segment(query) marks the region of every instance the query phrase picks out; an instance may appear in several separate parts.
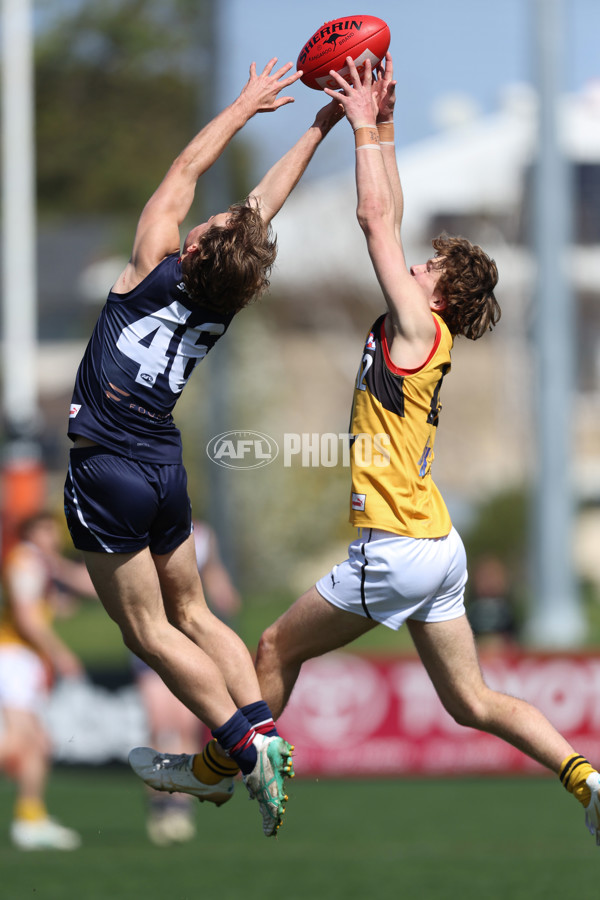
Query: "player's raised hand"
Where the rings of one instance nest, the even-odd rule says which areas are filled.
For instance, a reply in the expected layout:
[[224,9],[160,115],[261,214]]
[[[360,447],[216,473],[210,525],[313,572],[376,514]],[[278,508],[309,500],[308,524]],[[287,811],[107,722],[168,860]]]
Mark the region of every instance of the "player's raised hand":
[[343,118],[345,114],[344,107],[340,102],[336,94],[333,100],[318,111],[315,118],[315,125],[320,128],[323,134],[327,134],[335,124]]
[[377,101],[378,107],[377,122],[392,122],[396,96],[396,89],[397,81],[393,79],[393,63],[391,54],[387,51],[385,57],[385,65],[382,61],[376,68],[377,80],[374,85],[374,94]]
[[370,59],[365,62],[362,80],[352,57],[347,57],[346,62],[349,72],[348,81],[332,69],[329,74],[339,86],[340,91],[325,88],[325,93],[334,98],[341,104],[353,129],[375,124],[378,111],[378,105],[374,90],[373,74]]
[[289,77],[285,77],[293,66],[292,61],[273,71],[277,62],[276,56],[268,62],[261,73],[257,75],[256,63],[252,62],[250,66],[249,79],[242,91],[239,98],[248,108],[248,118],[259,112],[271,112],[286,104],[294,102],[294,98],[290,96],[279,96],[280,92],[295,83],[302,75],[302,71],[297,71]]

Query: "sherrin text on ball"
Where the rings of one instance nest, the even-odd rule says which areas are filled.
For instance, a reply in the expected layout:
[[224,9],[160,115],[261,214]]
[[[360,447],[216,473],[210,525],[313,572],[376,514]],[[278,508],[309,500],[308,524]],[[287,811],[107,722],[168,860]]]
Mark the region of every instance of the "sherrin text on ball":
[[338,85],[329,74],[332,69],[344,77],[348,74],[346,58],[351,56],[360,74],[368,59],[374,68],[386,54],[390,43],[390,29],[386,22],[377,17],[369,15],[356,15],[335,19],[325,23],[312,35],[304,45],[297,59],[297,70],[303,70],[302,82],[313,89],[320,90],[327,88],[336,89]]

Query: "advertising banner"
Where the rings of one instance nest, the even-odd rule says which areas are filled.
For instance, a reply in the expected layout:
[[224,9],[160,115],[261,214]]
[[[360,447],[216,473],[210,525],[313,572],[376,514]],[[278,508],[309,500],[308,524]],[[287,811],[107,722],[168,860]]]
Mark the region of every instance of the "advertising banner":
[[[545,771],[519,751],[495,737],[458,725],[445,711],[419,658],[411,656],[388,658],[369,657],[339,651],[305,663],[285,714],[278,721],[279,732],[295,745],[295,766],[299,776],[325,776],[510,773],[521,772],[533,773]],[[490,687],[534,703],[580,753],[597,762],[600,758],[600,656],[510,654],[481,659],[485,678]]]

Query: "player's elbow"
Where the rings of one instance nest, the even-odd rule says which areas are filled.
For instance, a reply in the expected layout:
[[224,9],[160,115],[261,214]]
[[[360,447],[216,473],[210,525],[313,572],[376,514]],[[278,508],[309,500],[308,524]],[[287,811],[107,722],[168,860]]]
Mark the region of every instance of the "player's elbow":
[[388,233],[393,232],[394,226],[393,219],[389,216],[381,209],[375,209],[371,207],[357,210],[357,219],[366,239],[369,244],[383,239]]
[[273,665],[275,660],[279,657],[279,645],[277,637],[277,630],[276,624],[270,626],[264,631],[259,640],[257,648],[257,661],[260,660],[261,664],[269,668]]
[[357,219],[361,228],[367,237],[389,227],[393,227],[393,219],[388,204],[369,199],[368,201],[359,203],[357,207]]

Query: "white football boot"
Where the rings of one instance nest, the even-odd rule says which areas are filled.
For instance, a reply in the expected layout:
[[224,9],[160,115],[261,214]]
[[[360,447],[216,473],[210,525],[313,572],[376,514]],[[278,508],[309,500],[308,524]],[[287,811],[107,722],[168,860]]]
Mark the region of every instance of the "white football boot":
[[201,802],[208,801],[220,806],[232,798],[234,788],[234,778],[229,776],[222,779],[215,784],[205,784],[196,778],[192,769],[194,755],[160,753],[149,747],[139,747],[132,750],[129,755],[129,763],[134,772],[149,786],[160,791],[187,793],[196,796]]
[[600,847],[600,773],[594,772],[587,777],[586,782],[591,792],[591,797],[590,802],[586,808],[585,817],[586,825],[591,834],[596,837],[596,844]]
[[77,849],[81,844],[81,838],[77,832],[63,826],[49,816],[38,821],[13,820],[10,829],[10,835],[12,843],[21,850],[41,850],[45,849],[68,850]]

